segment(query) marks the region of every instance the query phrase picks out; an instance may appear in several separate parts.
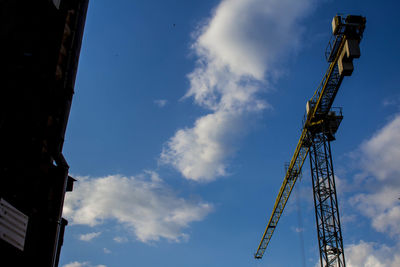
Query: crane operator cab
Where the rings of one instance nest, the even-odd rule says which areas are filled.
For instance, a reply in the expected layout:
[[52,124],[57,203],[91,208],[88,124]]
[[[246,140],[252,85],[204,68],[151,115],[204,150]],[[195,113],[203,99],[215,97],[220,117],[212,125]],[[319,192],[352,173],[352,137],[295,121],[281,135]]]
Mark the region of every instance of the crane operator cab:
[[[310,124],[306,127],[312,135],[323,132],[327,138],[328,141],[332,141],[335,140],[335,134],[337,131],[343,118],[342,112],[342,108],[338,107],[332,107],[327,114],[319,114],[317,111],[310,121]],[[316,104],[311,101],[307,101],[306,108],[307,117],[308,117]]]

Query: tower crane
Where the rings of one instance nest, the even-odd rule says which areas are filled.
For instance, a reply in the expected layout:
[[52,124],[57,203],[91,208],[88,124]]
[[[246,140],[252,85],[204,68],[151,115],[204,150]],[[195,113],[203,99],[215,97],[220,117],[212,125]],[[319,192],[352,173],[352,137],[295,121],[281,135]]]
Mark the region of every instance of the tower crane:
[[335,181],[330,143],[335,140],[335,135],[343,118],[341,108],[331,108],[344,76],[351,76],[353,69],[353,59],[360,57],[359,44],[362,38],[366,22],[366,17],[354,15],[341,16],[337,14],[332,21],[333,34],[325,52],[329,67],[313,96],[306,104],[306,110],[301,135],[289,165],[274,205],[273,210],[260,243],[254,256],[257,259],[261,259],[270,241],[297,179],[301,174],[302,167],[308,155],[310,160],[313,195],[317,228],[318,244],[321,266],[326,267],[330,266],[341,267],[345,266],[345,260]]

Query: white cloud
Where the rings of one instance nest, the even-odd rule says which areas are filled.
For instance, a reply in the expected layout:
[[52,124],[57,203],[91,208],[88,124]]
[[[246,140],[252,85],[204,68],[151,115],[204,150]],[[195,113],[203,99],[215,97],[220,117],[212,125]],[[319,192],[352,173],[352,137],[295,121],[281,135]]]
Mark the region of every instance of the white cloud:
[[215,10],[212,19],[201,30],[198,34],[198,38],[194,44],[197,54],[205,59],[208,66],[214,67],[219,70],[229,67],[228,71],[239,76],[248,76],[256,78],[258,80],[262,80],[266,71],[274,70],[273,66],[277,61],[277,59],[290,53],[298,44],[301,26],[297,23],[299,19],[309,12],[312,1],[270,0],[223,0]]
[[213,180],[218,176],[223,176],[227,174],[227,167],[225,161],[226,157],[234,152],[232,144],[234,137],[242,131],[239,127],[240,118],[228,112],[219,111],[200,118],[196,122],[194,128],[187,128],[179,130],[168,142],[161,155],[161,160],[171,164],[179,170],[183,176],[189,179],[207,181]]
[[95,238],[99,236],[100,236],[101,232],[92,232],[94,233],[89,233],[80,235],[79,238],[80,240],[85,241],[90,241]]
[[215,10],[211,19],[194,34],[198,37],[194,40],[193,49],[198,58],[197,66],[193,72],[188,75],[190,82],[190,88],[185,97],[194,97],[195,103],[213,112],[197,119],[193,127],[181,129],[166,143],[161,154],[161,162],[173,165],[185,178],[199,181],[209,181],[228,174],[227,167],[227,160],[235,154],[238,140],[249,126],[247,122],[252,115],[265,109],[269,105],[258,96],[268,85],[270,80],[279,70],[280,61],[297,49],[301,30],[298,22],[309,10],[313,0],[301,0],[297,1],[283,0],[223,0]]
[[143,242],[157,241],[161,238],[178,242],[188,237],[188,235],[182,232],[192,222],[202,220],[212,209],[212,205],[202,202],[190,201],[176,196],[163,182],[155,172],[146,172],[146,174],[134,177],[126,177],[118,175],[113,175],[97,178],[78,177],[79,181],[74,188],[74,191],[67,195],[64,206],[64,216],[68,218],[72,224],[82,224],[92,226],[98,225],[103,223],[107,220],[115,220],[134,233],[137,239]]
[[391,247],[384,245],[376,244],[378,243],[360,241],[358,244],[353,244],[345,247],[346,266],[351,267],[357,267],[361,266],[368,267],[395,267],[400,266],[400,256],[399,249],[395,247]]
[[103,252],[106,254],[110,254],[111,252],[112,251],[106,248],[103,248]]
[[88,266],[88,262],[80,262],[74,261],[76,262],[72,262],[63,266],[64,267],[81,267]]
[[361,147],[362,152],[365,156],[363,161],[365,169],[380,180],[388,180],[395,176],[399,177],[400,171],[400,166],[399,162],[400,156],[400,115],[398,115],[390,122],[379,131],[369,140],[363,143]]
[[128,240],[128,238],[124,237],[116,236],[118,237],[114,237],[113,240],[118,243],[126,243]]
[[154,103],[158,106],[162,108],[162,107],[166,106],[166,105],[168,102],[168,100],[162,99],[157,99],[159,100],[154,100]]
[[400,166],[399,162],[400,156],[400,115],[397,115],[394,119],[389,122],[370,139],[364,142],[361,146],[359,151],[363,169],[365,173],[358,177],[366,177],[365,182],[368,187],[373,190],[358,194],[351,198],[351,203],[356,206],[361,213],[370,218],[374,229],[380,232],[386,233],[393,237],[399,237],[400,231],[400,200],[398,199],[400,194]]
[[400,232],[400,202],[398,198],[400,193],[400,187],[385,186],[382,188],[378,185],[376,190],[378,192],[357,194],[351,200],[362,213],[371,219],[373,228],[380,232],[384,232],[388,234],[393,237],[399,236]]
[[90,262],[80,262],[74,261],[76,262],[72,262],[68,264],[63,265],[63,267],[108,267],[105,265],[91,265]]

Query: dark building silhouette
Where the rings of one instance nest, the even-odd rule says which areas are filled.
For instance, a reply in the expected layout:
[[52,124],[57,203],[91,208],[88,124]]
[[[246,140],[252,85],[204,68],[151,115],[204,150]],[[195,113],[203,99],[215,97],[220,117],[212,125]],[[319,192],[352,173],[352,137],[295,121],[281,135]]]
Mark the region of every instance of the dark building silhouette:
[[68,165],[62,154],[65,133],[72,100],[82,38],[88,4],[88,0],[0,0],[0,168],[0,237],[1,265],[5,267],[32,266],[57,266],[65,228],[67,221],[61,217],[65,191],[72,191],[74,179],[68,175]]

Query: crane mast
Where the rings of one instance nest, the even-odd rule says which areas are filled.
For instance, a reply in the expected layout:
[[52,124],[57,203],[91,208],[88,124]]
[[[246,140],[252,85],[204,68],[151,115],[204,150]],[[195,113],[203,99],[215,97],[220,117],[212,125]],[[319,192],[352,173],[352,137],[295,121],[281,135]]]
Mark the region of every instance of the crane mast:
[[344,77],[352,75],[353,67],[352,59],[360,57],[359,45],[365,28],[366,18],[361,16],[349,15],[345,17],[335,16],[332,22],[333,35],[325,52],[326,59],[330,63],[328,69],[313,96],[306,104],[306,115],[303,123],[302,132],[277,197],[268,223],[254,257],[259,260],[263,255],[268,245],[294,186],[300,174],[306,158],[310,153],[311,177],[312,181],[321,266],[345,266],[345,262],[343,250],[343,242],[340,224],[339,213],[333,168],[330,142],[335,140],[335,134],[343,118],[341,109],[331,107]]

